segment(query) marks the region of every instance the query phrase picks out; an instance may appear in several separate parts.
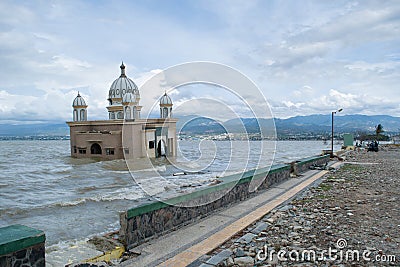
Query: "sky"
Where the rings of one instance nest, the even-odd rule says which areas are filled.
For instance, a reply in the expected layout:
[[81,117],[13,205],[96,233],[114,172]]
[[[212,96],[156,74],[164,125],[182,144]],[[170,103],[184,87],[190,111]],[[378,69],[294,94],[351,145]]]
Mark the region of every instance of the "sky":
[[[153,75],[168,67],[187,62],[206,61],[227,65],[241,72],[256,84],[267,100],[274,116],[280,118],[313,114],[326,114],[343,107],[343,114],[389,115],[400,116],[400,96],[398,89],[400,82],[400,1],[317,1],[253,1],[249,0],[233,1],[192,0],[184,1],[0,1],[0,123],[20,123],[46,121],[66,121],[72,118],[72,102],[78,90],[88,103],[88,119],[106,119],[108,91],[113,81],[119,77],[121,60],[126,66],[126,73],[139,87]],[[228,96],[230,92],[220,89],[194,85],[176,89],[170,93],[175,104],[198,98],[232,99],[232,106],[241,106],[240,100]],[[158,93],[149,90],[141,92],[141,103],[144,110],[148,109],[161,97]],[[196,114],[207,107],[200,104],[180,111]],[[259,99],[254,99],[248,105],[256,105]],[[225,118],[221,110],[219,116]]]

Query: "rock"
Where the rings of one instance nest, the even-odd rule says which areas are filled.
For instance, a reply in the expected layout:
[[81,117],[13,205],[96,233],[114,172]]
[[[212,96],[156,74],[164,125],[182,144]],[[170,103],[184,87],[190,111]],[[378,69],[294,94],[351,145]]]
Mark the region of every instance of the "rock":
[[296,231],[302,230],[304,228],[301,226],[297,225],[293,227],[293,230]]
[[247,255],[253,258],[255,258],[256,254],[255,252],[250,252],[248,253],[247,254]]
[[289,245],[289,241],[286,239],[282,239],[280,242],[280,243],[282,246],[286,246]]
[[267,239],[267,237],[263,236],[265,237],[259,237],[255,239],[253,239],[257,242],[265,242]]
[[264,221],[271,224],[275,223],[274,222],[274,219],[270,218],[268,218]]
[[255,228],[250,231],[252,233],[257,235],[263,231],[267,229],[268,225],[267,223],[263,222],[259,222]]
[[238,257],[234,259],[235,264],[237,264],[239,266],[252,266],[254,263],[254,261],[252,257],[246,256],[244,257]]
[[293,208],[292,207],[291,205],[286,205],[284,206],[280,208],[279,207],[279,211],[286,211]]
[[288,236],[290,238],[295,238],[299,237],[299,233],[295,232],[293,232],[293,231],[289,233]]
[[245,252],[240,248],[238,248],[235,253],[236,257],[241,257],[245,256]]
[[229,267],[233,266],[235,264],[233,259],[234,258],[230,257],[226,260],[226,265]]
[[252,240],[256,235],[251,233],[248,233],[238,239],[237,242],[244,244],[247,244],[251,242]]

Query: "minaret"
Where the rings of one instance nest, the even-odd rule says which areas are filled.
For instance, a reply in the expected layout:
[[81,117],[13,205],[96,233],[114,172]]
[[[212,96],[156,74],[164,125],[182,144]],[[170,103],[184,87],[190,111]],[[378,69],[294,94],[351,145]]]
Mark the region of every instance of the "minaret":
[[172,108],[173,104],[171,98],[167,95],[166,91],[165,94],[161,97],[160,102],[160,118],[171,118],[172,116]]
[[112,83],[109,91],[109,95],[107,100],[109,101],[109,105],[107,108],[109,115],[109,120],[121,120],[126,118],[125,113],[126,106],[125,108],[122,102],[129,103],[123,99],[126,94],[134,94],[134,101],[137,111],[140,112],[140,106],[138,106],[139,101],[140,97],[139,91],[137,86],[131,79],[127,77],[126,72],[126,67],[122,61],[120,68],[121,73],[119,77]]
[[87,106],[85,100],[81,96],[79,92],[76,98],[74,100],[72,105],[73,109],[73,121],[87,121]]
[[127,120],[135,119],[139,118],[136,104],[137,106],[137,101],[136,96],[132,93],[128,93],[123,96],[123,98],[122,102],[124,113],[124,119]]

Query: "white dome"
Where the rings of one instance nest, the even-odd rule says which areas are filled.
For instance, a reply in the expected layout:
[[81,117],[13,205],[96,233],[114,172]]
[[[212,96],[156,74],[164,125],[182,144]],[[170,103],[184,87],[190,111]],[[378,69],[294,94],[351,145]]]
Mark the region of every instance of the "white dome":
[[161,98],[160,101],[160,105],[172,105],[172,101],[170,97],[165,93]]
[[136,103],[137,99],[136,100],[136,95],[135,95],[132,93],[126,93],[123,97],[122,102],[123,104]]
[[125,65],[122,63],[120,67],[121,69],[121,73],[120,77],[113,82],[110,88],[109,93],[109,99],[115,99],[117,98],[122,99],[125,94],[127,93],[131,93],[135,94],[136,98],[139,99],[140,97],[139,91],[137,85],[130,79],[125,75]]
[[81,106],[87,107],[85,100],[84,101],[83,97],[80,96],[79,91],[77,96],[73,101],[73,102],[72,106],[75,107],[83,107]]

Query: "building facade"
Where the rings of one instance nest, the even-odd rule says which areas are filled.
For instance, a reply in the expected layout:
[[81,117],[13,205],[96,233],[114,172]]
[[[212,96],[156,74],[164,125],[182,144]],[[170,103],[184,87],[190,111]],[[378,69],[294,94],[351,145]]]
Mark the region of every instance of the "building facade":
[[121,71],[120,75],[110,86],[108,98],[109,105],[106,107],[108,111],[108,119],[91,121],[87,120],[87,108],[88,106],[83,98],[79,93],[73,101],[73,121],[67,123],[70,128],[71,157],[84,158],[92,157],[104,159],[131,159],[143,157],[148,157],[152,158],[166,156],[176,156],[177,148],[176,120],[172,116],[172,108],[173,104],[171,99],[166,93],[161,97],[159,102],[160,108],[160,118],[141,119],[140,93],[138,88],[134,82],[126,76],[125,71],[126,66],[122,63],[120,67]]

